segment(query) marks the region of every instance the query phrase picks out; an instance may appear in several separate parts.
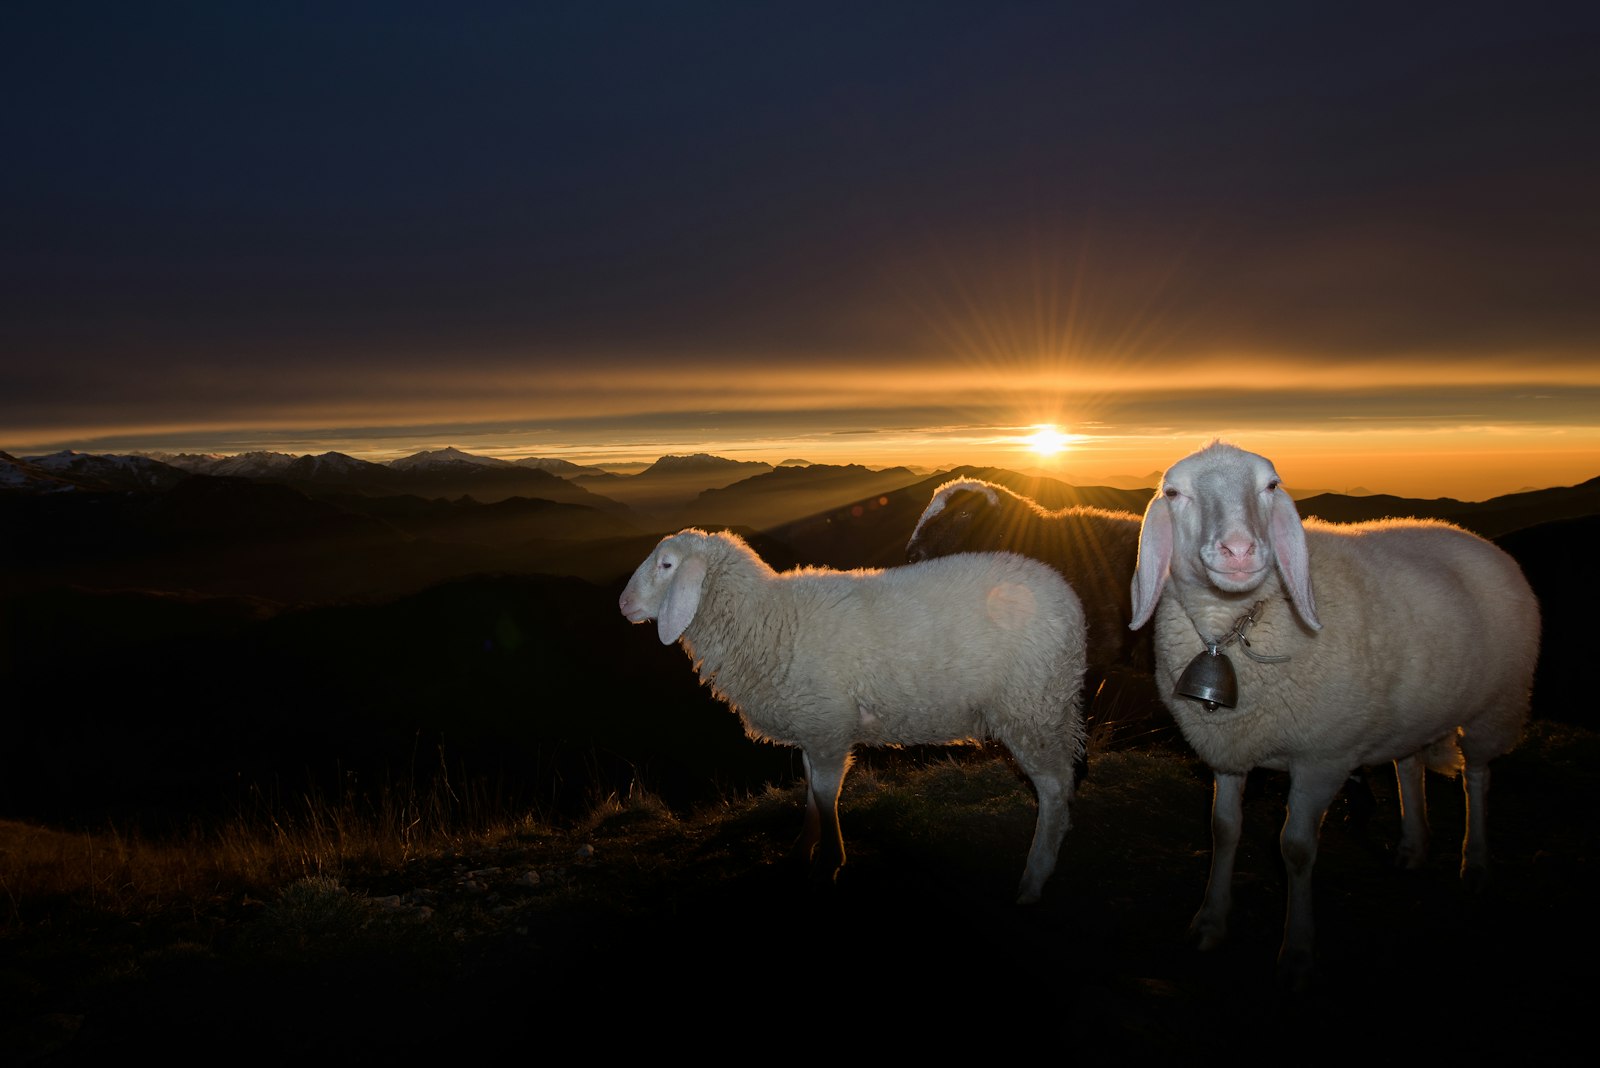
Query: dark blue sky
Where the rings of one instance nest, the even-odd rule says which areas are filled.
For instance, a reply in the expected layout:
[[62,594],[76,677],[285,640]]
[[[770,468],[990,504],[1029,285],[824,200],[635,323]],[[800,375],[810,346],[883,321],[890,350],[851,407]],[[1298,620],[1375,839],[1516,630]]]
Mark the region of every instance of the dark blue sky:
[[[152,427],[423,425],[434,399],[440,424],[507,415],[514,399],[549,420],[595,407],[559,399],[568,371],[617,374],[672,358],[733,375],[757,367],[898,369],[983,358],[1004,374],[1045,356],[1054,371],[1116,362],[1153,371],[1211,360],[1282,366],[1396,360],[1567,368],[1590,387],[1600,318],[1597,20],[1588,4],[1035,3],[89,4],[13,4],[5,14],[0,329],[8,388],[0,402],[0,439],[20,447]],[[619,397],[619,410],[649,411],[648,399]]]

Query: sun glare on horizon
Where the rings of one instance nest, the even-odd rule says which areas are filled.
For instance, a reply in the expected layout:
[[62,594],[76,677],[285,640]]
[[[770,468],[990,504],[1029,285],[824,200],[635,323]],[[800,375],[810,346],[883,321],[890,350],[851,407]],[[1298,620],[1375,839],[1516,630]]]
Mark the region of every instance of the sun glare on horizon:
[[1073,436],[1052,425],[1046,424],[1033,427],[1034,432],[1024,440],[1028,449],[1039,456],[1050,457],[1056,456],[1068,449],[1072,444]]

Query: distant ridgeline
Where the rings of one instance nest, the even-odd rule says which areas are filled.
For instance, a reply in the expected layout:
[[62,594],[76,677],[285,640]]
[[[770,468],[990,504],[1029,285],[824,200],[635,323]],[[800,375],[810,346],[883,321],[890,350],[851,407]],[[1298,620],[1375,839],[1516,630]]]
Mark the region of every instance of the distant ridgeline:
[[[309,458],[260,453],[237,457],[0,456],[0,688],[17,731],[0,753],[0,816],[91,822],[114,816],[156,823],[233,810],[257,791],[290,799],[303,790],[382,789],[448,775],[454,789],[470,781],[550,815],[579,812],[605,793],[638,783],[681,805],[798,775],[791,752],[754,745],[649,628],[630,628],[615,606],[623,582],[660,536],[688,525],[738,528],[772,565],[897,566],[921,510],[939,484],[956,475],[1000,482],[1053,508],[1077,503],[1141,512],[1152,491],[1079,486],[987,467],[928,473],[847,465],[751,464],[704,456],[668,457],[629,476],[548,461],[503,462],[444,449],[382,466],[331,453]],[[1495,538],[1521,561],[1545,609],[1545,644],[1535,694],[1536,716],[1592,720],[1588,683],[1577,680],[1580,607],[1595,597],[1600,479],[1473,503],[1321,494],[1299,500],[1302,513],[1343,521],[1390,515],[1436,515]]]

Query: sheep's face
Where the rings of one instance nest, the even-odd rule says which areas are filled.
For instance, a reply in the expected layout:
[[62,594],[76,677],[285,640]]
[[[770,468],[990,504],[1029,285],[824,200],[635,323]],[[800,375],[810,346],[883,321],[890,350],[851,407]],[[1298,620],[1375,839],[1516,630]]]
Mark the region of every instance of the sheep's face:
[[1288,497],[1272,464],[1264,458],[1220,443],[1184,459],[1165,472],[1160,490],[1170,512],[1174,536],[1172,572],[1185,581],[1205,582],[1226,593],[1250,592],[1260,586],[1273,570],[1272,525],[1275,508]]
[[653,620],[657,617],[664,602],[673,577],[683,558],[682,545],[673,537],[662,540],[635,570],[619,599],[620,612],[632,623],[641,623]]
[[1256,591],[1277,570],[1305,624],[1320,629],[1311,587],[1305,537],[1299,516],[1272,463],[1262,457],[1219,442],[1188,456],[1170,468],[1146,511],[1141,529],[1139,559],[1133,582],[1134,629],[1148,621],[1168,577],[1186,585],[1208,587],[1230,595]]
[[998,502],[997,495],[992,488],[974,482],[950,483],[939,490],[924,511],[907,545],[906,558],[913,563],[966,550],[993,547],[977,544],[973,539],[981,534],[985,519],[993,514]]
[[619,599],[619,611],[632,623],[657,622],[659,636],[663,644],[672,644],[692,620],[698,607],[700,593],[706,570],[705,559],[695,534],[680,533],[662,540],[634,572]]

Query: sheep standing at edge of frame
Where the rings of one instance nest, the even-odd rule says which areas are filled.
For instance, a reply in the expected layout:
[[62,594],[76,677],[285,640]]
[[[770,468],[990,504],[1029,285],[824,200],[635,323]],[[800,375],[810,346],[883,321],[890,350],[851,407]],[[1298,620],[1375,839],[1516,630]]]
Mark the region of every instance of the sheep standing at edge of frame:
[[662,644],[680,641],[702,681],[740,716],[750,738],[801,748],[808,802],[799,847],[817,881],[832,881],[846,860],[837,811],[839,794],[856,746],[953,744],[981,739],[1001,741],[1033,784],[1039,811],[1017,902],[1036,902],[1053,870],[1068,824],[1075,763],[1086,744],[1080,702],[1086,643],[1082,608],[1075,593],[1052,568],[1014,554],[965,554],[893,569],[842,571],[811,567],[778,574],[734,534],[689,529],[663,539],[634,572],[619,600],[620,612],[633,624],[655,619]]
[[1067,580],[1083,603],[1088,624],[1085,700],[1091,703],[1111,669],[1118,666],[1149,676],[1154,663],[1149,631],[1130,631],[1132,612],[1129,587],[1137,556],[1141,518],[1131,513],[1081,506],[1050,510],[1000,484],[962,477],[940,485],[922,513],[905,549],[911,563],[959,552],[1006,551],[1034,558],[1052,566]]
[[[1487,876],[1486,804],[1490,761],[1516,746],[1526,721],[1540,636],[1538,603],[1515,560],[1491,543],[1448,523],[1410,519],[1339,525],[1301,520],[1273,465],[1262,457],[1216,441],[1170,467],[1145,513],[1133,589],[1134,628],[1154,618],[1157,686],[1186,739],[1214,771],[1212,814],[1213,854],[1205,897],[1189,929],[1203,950],[1218,945],[1226,933],[1246,774],[1256,766],[1289,772],[1289,797],[1280,843],[1288,880],[1287,916],[1278,960],[1280,979],[1298,989],[1310,981],[1313,965],[1312,875],[1322,817],[1346,776],[1357,767],[1393,761],[1402,805],[1402,832],[1395,859],[1405,869],[1424,865],[1428,846],[1424,770],[1463,771],[1466,818],[1460,874],[1471,889]],[[1222,641],[1237,673],[1237,706],[1213,708],[1174,691],[1190,660]]]

